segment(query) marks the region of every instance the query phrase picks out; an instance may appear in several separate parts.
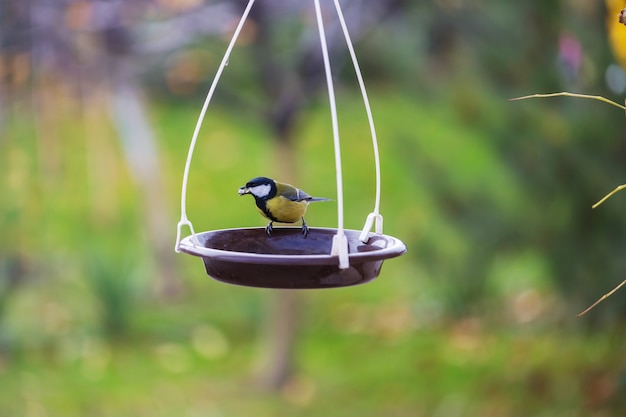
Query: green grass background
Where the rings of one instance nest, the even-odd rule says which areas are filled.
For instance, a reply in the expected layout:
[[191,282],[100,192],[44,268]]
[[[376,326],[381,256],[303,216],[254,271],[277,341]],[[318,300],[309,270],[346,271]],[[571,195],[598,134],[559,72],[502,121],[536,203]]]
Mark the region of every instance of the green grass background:
[[[385,262],[379,279],[360,287],[300,293],[303,314],[298,329],[295,375],[278,393],[268,393],[257,385],[264,345],[260,342],[272,297],[271,291],[229,286],[206,277],[200,260],[184,254],[176,255],[175,272],[183,290],[174,298],[161,298],[156,290],[157,264],[149,252],[139,193],[129,173],[107,118],[74,117],[72,103],[60,97],[55,131],[42,135],[26,103],[15,105],[0,145],[1,249],[6,259],[19,258],[26,264],[28,280],[4,300],[0,332],[0,416],[24,416],[385,416],[617,416],[626,411],[625,343],[620,322],[593,329],[573,316],[601,293],[590,293],[582,300],[562,291],[549,253],[545,252],[543,221],[568,226],[569,194],[559,188],[558,180],[543,191],[528,184],[515,147],[529,147],[530,154],[541,154],[536,145],[547,137],[567,153],[557,140],[568,136],[567,114],[554,113],[554,123],[541,124],[545,103],[510,103],[502,95],[460,82],[461,94],[422,97],[379,84],[370,92],[378,131],[383,171],[382,206],[385,233],[402,239],[410,249],[405,256]],[[237,188],[255,175],[274,176],[280,169],[270,132],[256,116],[217,105],[209,111],[193,159],[187,198],[189,218],[197,231],[265,224],[250,199],[237,196]],[[346,227],[360,230],[374,203],[374,165],[365,113],[357,93],[342,91],[338,104],[342,142]],[[196,104],[151,100],[150,117],[157,135],[172,250],[179,213],[180,182],[189,140],[199,109]],[[336,197],[329,113],[323,100],[308,107],[298,124],[296,150],[299,185],[312,195]],[[311,205],[307,219],[310,226],[335,227],[337,220],[335,203]],[[551,242],[568,240],[552,231]]]

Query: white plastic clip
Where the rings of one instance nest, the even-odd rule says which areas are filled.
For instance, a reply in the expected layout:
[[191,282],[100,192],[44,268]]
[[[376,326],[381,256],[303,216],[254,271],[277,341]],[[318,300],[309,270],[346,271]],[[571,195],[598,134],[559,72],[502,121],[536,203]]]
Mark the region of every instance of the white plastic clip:
[[332,256],[339,256],[339,269],[345,269],[349,268],[349,262],[348,241],[346,235],[342,232],[338,232],[333,238],[331,253]]
[[383,230],[383,219],[382,215],[375,213],[370,213],[367,218],[364,228],[361,233],[359,239],[362,243],[366,243],[369,239],[369,233],[375,221],[375,234],[382,234]]
[[181,252],[180,248],[181,236],[182,227],[186,225],[188,226],[191,232],[191,236],[192,243],[196,246],[201,246],[197,238],[191,222],[183,214],[183,218],[178,222],[177,227],[177,234],[175,248],[174,247],[175,252],[179,253]]

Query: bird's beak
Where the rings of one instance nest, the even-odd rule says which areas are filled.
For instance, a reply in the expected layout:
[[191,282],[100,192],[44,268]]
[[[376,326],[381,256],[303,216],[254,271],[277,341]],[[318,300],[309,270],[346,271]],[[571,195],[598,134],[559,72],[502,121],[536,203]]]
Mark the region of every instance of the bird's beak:
[[243,186],[238,189],[238,194],[240,195],[244,195],[250,193],[249,189],[247,187]]

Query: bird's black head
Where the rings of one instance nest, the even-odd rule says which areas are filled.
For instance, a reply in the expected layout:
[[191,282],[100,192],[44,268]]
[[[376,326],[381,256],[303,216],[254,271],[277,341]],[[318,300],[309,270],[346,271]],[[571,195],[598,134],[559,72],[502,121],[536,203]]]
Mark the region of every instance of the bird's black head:
[[265,177],[257,177],[253,179],[252,179],[246,183],[246,187],[250,188],[261,185],[272,185],[275,183],[272,179]]
[[238,193],[241,195],[248,194],[252,194],[255,198],[264,200],[269,199],[275,196],[277,192],[277,189],[275,181],[269,178],[265,177],[257,177],[247,182],[245,186],[239,188]]

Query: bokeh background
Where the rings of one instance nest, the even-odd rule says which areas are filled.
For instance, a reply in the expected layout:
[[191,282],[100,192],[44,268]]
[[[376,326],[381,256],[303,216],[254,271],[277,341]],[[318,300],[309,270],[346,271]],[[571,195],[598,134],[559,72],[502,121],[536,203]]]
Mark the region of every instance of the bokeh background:
[[[404,240],[410,251],[385,263],[380,277],[368,285],[343,289],[296,292],[231,287],[206,277],[200,260],[173,251],[180,210],[180,185],[188,146],[204,97],[246,2],[240,0],[0,0],[0,416],[61,416],[436,416],[617,416],[626,414],[626,291],[618,292],[580,319],[575,316],[626,277],[626,191],[592,211],[591,205],[626,179],[626,121],[622,110],[600,102],[566,97],[510,102],[509,97],[564,91],[606,96],[622,104],[626,91],[626,28],[616,20],[625,1],[532,0],[509,3],[485,0],[341,0],[369,93],[381,147],[384,232]],[[329,113],[312,1],[258,0],[226,69],[204,123],[193,160],[187,199],[189,217],[198,231],[265,224],[250,199],[237,196],[237,188],[258,174],[290,180],[313,195],[332,197],[336,194]],[[322,0],[337,90],[344,173],[346,227],[360,230],[374,203],[374,169],[368,124],[348,54],[330,0]],[[306,219],[311,226],[336,226],[335,203],[312,206]]]

